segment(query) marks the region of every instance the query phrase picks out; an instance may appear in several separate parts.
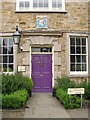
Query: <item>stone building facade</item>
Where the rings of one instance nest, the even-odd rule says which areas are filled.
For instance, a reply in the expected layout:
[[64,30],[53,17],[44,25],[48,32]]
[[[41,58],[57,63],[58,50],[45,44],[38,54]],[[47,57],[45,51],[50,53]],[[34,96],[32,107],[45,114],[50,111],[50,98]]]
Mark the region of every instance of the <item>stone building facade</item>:
[[[79,81],[80,81],[86,77],[87,77],[88,73],[88,1],[84,2],[83,1],[73,2],[66,0],[61,6],[65,5],[63,9],[53,11],[53,10],[42,11],[38,10],[39,11],[34,11],[18,9],[17,6],[18,2],[15,0],[3,0],[0,4],[2,7],[2,16],[0,20],[2,21],[0,32],[0,40],[4,42],[4,38],[10,42],[9,38],[13,39],[13,35],[16,30],[17,25],[21,36],[19,47],[18,45],[14,43],[13,46],[13,53],[11,53],[12,57],[13,58],[7,58],[10,53],[9,54],[5,56],[1,54],[2,62],[0,60],[0,71],[2,68],[6,68],[2,70],[7,73],[7,72],[11,72],[22,71],[23,74],[27,76],[31,77],[34,79],[34,83],[36,87],[35,91],[48,91],[48,88],[50,89],[49,91],[51,91],[51,89],[54,85],[56,78],[65,75],[70,76],[72,80]],[[47,18],[47,27],[45,28],[38,28],[37,25],[37,16],[42,17],[42,19]],[[46,78],[48,77],[42,78],[45,74],[50,77]],[[45,64],[48,68],[43,67]],[[49,58],[50,54],[53,57]],[[51,70],[49,70],[50,65],[51,65]],[[35,73],[34,69],[38,71]],[[45,86],[41,85],[39,84],[45,84]],[[5,47],[4,46],[2,42],[2,47]],[[51,63],[49,62],[50,58],[51,59]],[[48,82],[49,78],[50,79],[52,80]],[[23,7],[22,3],[20,7]],[[42,53],[40,50],[42,47]],[[11,71],[8,70],[9,67]],[[40,70],[43,68],[45,70]],[[35,82],[38,80],[40,82]],[[59,3],[56,4],[59,6]],[[25,0],[21,0],[21,1],[25,1]],[[27,0],[27,2],[31,0]],[[43,71],[43,73],[39,72]],[[40,66],[37,65],[41,65],[41,68]],[[47,84],[45,82],[46,80]],[[12,61],[11,63],[9,62]],[[43,61],[43,65],[42,64]]]

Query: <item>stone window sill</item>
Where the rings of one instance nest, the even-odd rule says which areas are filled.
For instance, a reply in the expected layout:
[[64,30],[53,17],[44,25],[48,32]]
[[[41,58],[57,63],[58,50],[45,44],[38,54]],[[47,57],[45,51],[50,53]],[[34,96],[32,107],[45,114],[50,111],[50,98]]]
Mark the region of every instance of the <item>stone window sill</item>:
[[72,77],[79,77],[77,78],[82,77],[88,77],[88,73],[86,72],[81,72],[83,73],[77,72],[75,73],[70,73],[69,76]]
[[50,11],[46,10],[48,11],[41,10],[43,11],[37,10],[38,11],[31,10],[33,11],[23,10],[16,10],[15,13],[42,13],[40,12],[45,13],[67,13],[67,10],[63,11],[64,10],[61,11],[59,11],[55,10],[56,11],[52,10],[54,11]]

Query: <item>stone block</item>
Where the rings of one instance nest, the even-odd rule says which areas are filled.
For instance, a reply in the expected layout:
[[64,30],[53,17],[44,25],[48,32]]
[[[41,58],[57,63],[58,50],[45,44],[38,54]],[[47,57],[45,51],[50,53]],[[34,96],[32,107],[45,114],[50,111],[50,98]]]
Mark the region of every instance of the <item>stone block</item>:
[[26,66],[26,72],[30,73],[30,66]]
[[26,57],[25,57],[22,59],[23,65],[30,65],[30,53],[28,53],[30,52],[26,53]]
[[54,71],[58,71],[58,66],[54,66]]
[[54,52],[54,58],[58,58],[58,52]]
[[54,58],[54,65],[61,65],[61,58]]
[[58,41],[54,41],[51,43],[55,45],[54,46],[58,45]]
[[23,65],[30,65],[30,58],[28,56],[27,58],[23,58]]
[[61,50],[61,45],[59,44],[54,46],[54,51],[57,52],[55,51],[60,52]]
[[30,45],[28,41],[26,42],[24,42],[26,43],[22,45],[23,51],[30,51]]
[[57,79],[57,77],[61,77],[61,72],[54,71],[54,79]]
[[23,75],[29,77],[30,77],[30,72],[22,72]]

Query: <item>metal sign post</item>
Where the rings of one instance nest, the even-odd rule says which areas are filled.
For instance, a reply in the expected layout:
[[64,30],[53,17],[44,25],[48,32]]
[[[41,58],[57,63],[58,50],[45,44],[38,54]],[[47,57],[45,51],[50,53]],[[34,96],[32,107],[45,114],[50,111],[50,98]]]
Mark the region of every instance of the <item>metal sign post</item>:
[[69,104],[71,104],[71,95],[77,94],[81,94],[81,109],[82,107],[82,94],[84,94],[84,88],[68,88],[69,101]]
[[82,93],[81,95],[81,109],[82,107]]

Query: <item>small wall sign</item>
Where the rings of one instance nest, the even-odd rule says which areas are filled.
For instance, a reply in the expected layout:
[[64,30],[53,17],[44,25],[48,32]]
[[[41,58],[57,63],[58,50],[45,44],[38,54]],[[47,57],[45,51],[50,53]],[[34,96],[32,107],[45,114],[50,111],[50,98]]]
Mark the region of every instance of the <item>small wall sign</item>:
[[68,88],[68,93],[69,95],[78,94],[84,94],[84,88]]
[[82,107],[82,94],[84,94],[84,88],[68,88],[69,101],[69,104],[71,104],[71,95],[77,94],[81,94],[81,109]]
[[36,27],[39,28],[47,28],[47,16],[37,16],[36,21]]
[[25,66],[18,66],[18,72],[25,72]]

